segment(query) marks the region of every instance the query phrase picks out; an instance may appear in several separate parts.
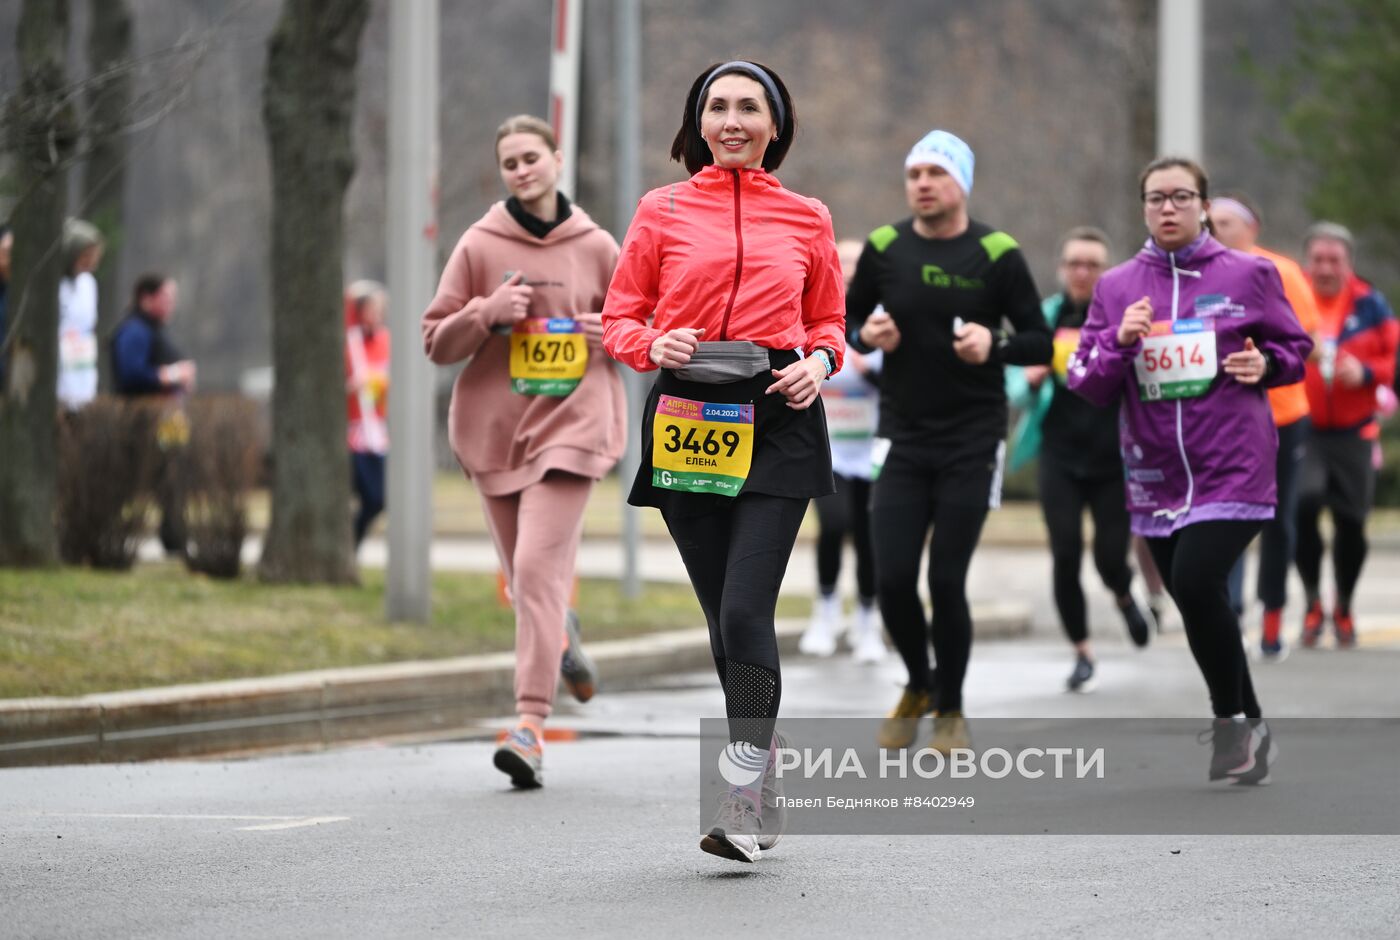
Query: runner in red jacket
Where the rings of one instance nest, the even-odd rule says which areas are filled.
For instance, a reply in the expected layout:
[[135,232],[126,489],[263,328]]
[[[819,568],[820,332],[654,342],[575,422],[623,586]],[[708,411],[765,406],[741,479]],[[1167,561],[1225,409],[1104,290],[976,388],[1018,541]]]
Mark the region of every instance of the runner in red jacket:
[[691,86],[671,158],[684,162],[692,178],[645,194],[628,231],[603,310],[604,346],[610,355],[640,371],[663,370],[648,398],[642,424],[642,464],[628,502],[660,509],[684,562],[708,623],[717,671],[725,693],[730,738],[720,763],[730,789],[701,848],[712,854],[748,863],[776,844],[783,820],[773,768],[777,742],[774,728],[781,690],[774,622],[777,592],[810,498],[834,493],[830,452],[819,388],[842,365],[845,300],[830,215],[821,202],[787,191],[773,175],[791,145],[796,126],[791,99],[777,75],[761,65],[736,60],[706,69]]
[[1326,621],[1319,589],[1323,544],[1317,521],[1323,507],[1330,509],[1335,529],[1333,548],[1337,593],[1332,615],[1338,647],[1354,647],[1357,636],[1350,602],[1368,550],[1364,527],[1373,502],[1376,473],[1373,458],[1379,431],[1376,417],[1378,388],[1394,383],[1399,324],[1382,295],[1355,275],[1352,265],[1353,238],[1344,226],[1321,222],[1310,230],[1305,243],[1306,270],[1319,311],[1321,353],[1307,364],[1305,384],[1312,416],[1313,436],[1302,469],[1299,488],[1297,566],[1308,598],[1302,637],[1303,647],[1316,647]]

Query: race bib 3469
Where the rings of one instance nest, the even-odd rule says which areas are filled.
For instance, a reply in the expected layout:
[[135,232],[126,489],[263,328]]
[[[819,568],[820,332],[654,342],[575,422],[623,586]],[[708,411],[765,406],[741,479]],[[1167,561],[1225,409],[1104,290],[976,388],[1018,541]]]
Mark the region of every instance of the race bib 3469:
[[653,421],[653,485],[660,488],[697,493],[711,493],[732,497],[739,495],[751,467],[754,439],[754,406],[750,404],[707,403],[661,394]]

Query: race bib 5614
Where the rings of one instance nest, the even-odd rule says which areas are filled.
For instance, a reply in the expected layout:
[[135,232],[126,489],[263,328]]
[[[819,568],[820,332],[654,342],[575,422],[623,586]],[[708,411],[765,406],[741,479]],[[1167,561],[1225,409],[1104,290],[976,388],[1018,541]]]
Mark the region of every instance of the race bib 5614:
[[739,495],[751,467],[754,439],[754,406],[750,404],[707,403],[661,394],[653,421],[653,485],[660,488],[697,493],[711,493],[733,497]]
[[1140,399],[1146,401],[1170,400],[1200,396],[1205,393],[1218,373],[1216,338],[1212,322],[1201,319],[1182,319],[1174,321],[1153,322],[1151,332],[1143,341],[1143,350],[1134,362],[1140,389]]

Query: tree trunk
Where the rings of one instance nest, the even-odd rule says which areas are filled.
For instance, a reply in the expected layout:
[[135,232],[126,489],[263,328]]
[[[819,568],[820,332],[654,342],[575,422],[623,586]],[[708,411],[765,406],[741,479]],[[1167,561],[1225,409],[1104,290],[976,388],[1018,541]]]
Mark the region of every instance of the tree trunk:
[[101,230],[107,245],[96,275],[99,291],[99,314],[97,334],[102,352],[99,356],[100,389],[111,390],[111,361],[106,352],[107,342],[124,306],[125,292],[119,280],[125,231],[124,195],[128,141],[129,111],[132,93],[131,33],[132,23],[128,0],[89,0],[90,19],[87,49],[92,78],[86,97],[89,150],[83,182],[84,216]]
[[1157,157],[1157,127],[1158,5],[1169,0],[1128,0],[1125,10],[1128,22],[1128,40],[1126,54],[1130,131],[1130,149],[1132,161],[1133,185],[1140,170]]
[[14,236],[12,278],[9,294],[6,383],[0,395],[0,554],[0,565],[52,565],[59,560],[54,522],[57,456],[58,283],[60,278],[60,245],[65,207],[65,164],[74,150],[74,119],[66,100],[66,52],[69,28],[67,0],[25,0],[19,19],[16,40],[21,85],[11,99],[6,122],[20,195],[11,218]]
[[273,453],[271,518],[259,571],[264,580],[341,583],[356,580],[351,536],[342,313],[343,199],[355,166],[351,132],[359,42],[369,11],[369,0],[287,0],[270,42],[262,109],[270,146],[273,195],[271,254],[274,390],[272,399]]

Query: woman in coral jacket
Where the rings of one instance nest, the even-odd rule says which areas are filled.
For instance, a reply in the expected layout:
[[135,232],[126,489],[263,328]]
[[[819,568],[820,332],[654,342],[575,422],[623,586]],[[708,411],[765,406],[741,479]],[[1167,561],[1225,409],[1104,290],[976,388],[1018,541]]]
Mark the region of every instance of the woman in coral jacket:
[[1101,407],[1121,398],[1119,426],[1132,531],[1146,540],[1182,616],[1190,647],[1207,684],[1214,713],[1209,779],[1251,784],[1267,782],[1275,745],[1256,698],[1227,587],[1228,574],[1244,548],[1275,513],[1277,437],[1265,389],[1298,381],[1313,343],[1292,312],[1276,268],[1268,260],[1224,248],[1207,230],[1208,184],[1204,171],[1190,160],[1168,156],[1148,164],[1139,181],[1149,239],[1135,257],[1100,278],[1069,372],[1068,387]]
[[662,369],[642,414],[642,466],[628,498],[633,505],[658,507],[679,550],[708,623],[717,671],[725,693],[730,742],[720,762],[733,786],[701,848],[713,854],[748,863],[776,843],[782,822],[772,775],[781,684],[774,621],[777,593],[809,499],[835,492],[826,425],[818,393],[823,381],[840,367],[844,351],[843,287],[829,211],[819,201],[793,193],[772,176],[791,146],[796,125],[791,99],[779,76],[760,64],[738,60],[708,68],[692,83],[670,155],[693,174],[690,179],[651,191],[642,198],[627,234],[603,312],[605,349],[638,372]]
[[510,197],[494,206],[459,239],[422,323],[426,353],[435,364],[467,363],[455,382],[449,417],[451,443],[458,460],[478,489],[516,612],[516,706],[520,721],[495,754],[494,763],[520,788],[542,785],[542,725],[550,713],[560,673],[576,698],[584,702],[594,694],[594,670],[578,644],[577,619],[568,606],[585,506],[593,484],[615,464],[625,446],[625,402],[619,374],[601,349],[601,308],[617,257],[616,241],[556,189],[562,158],[550,126],[536,117],[516,116],[500,125],[496,142],[497,166]]

